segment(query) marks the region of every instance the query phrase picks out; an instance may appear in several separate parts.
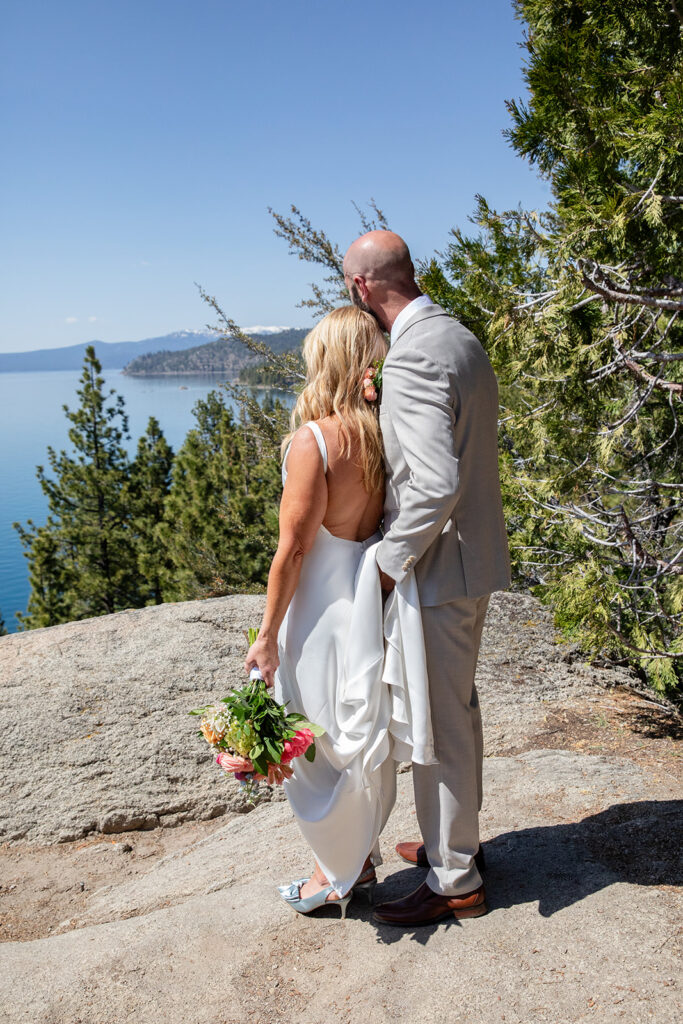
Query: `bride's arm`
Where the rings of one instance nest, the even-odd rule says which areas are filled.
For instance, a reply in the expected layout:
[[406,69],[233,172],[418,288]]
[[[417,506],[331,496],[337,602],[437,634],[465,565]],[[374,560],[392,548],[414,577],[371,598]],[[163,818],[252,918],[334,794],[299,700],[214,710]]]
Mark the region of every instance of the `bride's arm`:
[[278,666],[277,637],[279,629],[298,583],[303,559],[312,546],[324,518],[327,506],[327,484],[320,452],[312,430],[306,429],[298,432],[292,441],[287,457],[287,477],[280,506],[278,546],[269,571],[266,607],[258,638],[248,651],[245,663],[247,672],[257,665],[268,686],[274,685],[274,672]]

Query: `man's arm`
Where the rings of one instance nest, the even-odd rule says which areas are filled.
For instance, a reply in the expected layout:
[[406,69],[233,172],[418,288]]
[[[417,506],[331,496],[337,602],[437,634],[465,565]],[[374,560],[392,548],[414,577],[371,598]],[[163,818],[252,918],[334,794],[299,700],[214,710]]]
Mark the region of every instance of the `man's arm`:
[[380,546],[377,557],[380,570],[397,581],[403,579],[442,531],[458,500],[460,483],[458,458],[455,448],[455,418],[447,373],[420,351],[407,349],[385,364],[383,375],[383,402],[387,403],[391,424],[410,471],[409,482],[401,489],[400,510]]

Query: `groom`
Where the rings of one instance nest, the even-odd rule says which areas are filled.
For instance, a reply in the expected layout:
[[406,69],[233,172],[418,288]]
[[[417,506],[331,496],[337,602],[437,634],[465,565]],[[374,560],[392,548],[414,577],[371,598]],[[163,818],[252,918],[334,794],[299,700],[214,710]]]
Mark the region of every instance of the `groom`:
[[437,764],[413,766],[415,804],[424,843],[400,843],[396,849],[405,860],[430,868],[424,883],[408,897],[378,906],[375,916],[384,923],[407,926],[431,923],[449,917],[479,916],[487,911],[480,869],[483,865],[478,833],[483,749],[480,712],[474,678],[482,628],[491,592],[506,588],[510,582],[509,560],[498,473],[497,450],[498,391],[495,376],[479,340],[418,289],[409,250],[401,237],[389,231],[372,231],[355,240],[344,257],[344,278],[353,302],[373,315],[391,336],[391,348],[384,364],[380,417],[387,471],[384,534],[377,557],[383,589],[390,590],[410,572],[415,572],[421,606]]

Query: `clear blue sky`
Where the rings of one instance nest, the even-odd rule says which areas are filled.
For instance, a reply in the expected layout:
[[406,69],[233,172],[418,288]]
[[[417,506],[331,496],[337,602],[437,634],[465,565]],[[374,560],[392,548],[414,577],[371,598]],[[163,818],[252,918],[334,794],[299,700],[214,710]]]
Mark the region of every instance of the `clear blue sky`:
[[403,0],[348,0],[343,4],[297,0],[158,0],[60,0],[5,0],[0,58],[2,89],[2,262],[0,351],[12,351],[79,343],[90,339],[131,340],[204,325],[210,315],[193,285],[197,280],[242,324],[308,325],[309,314],[296,308],[316,270],[288,255],[284,243],[274,236],[268,206],[285,213],[292,202],[343,246],[359,232],[354,206],[374,197],[419,258],[447,245],[450,227],[464,224],[479,191],[498,207],[545,205],[548,189],[501,137],[508,122],[505,99],[523,95],[521,27],[508,0],[408,3]]

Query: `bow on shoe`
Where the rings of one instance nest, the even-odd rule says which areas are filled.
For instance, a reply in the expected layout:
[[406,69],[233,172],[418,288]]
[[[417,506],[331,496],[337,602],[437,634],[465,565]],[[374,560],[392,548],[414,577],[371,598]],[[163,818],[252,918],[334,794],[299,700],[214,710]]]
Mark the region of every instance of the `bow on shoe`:
[[286,885],[278,886],[278,890],[283,899],[291,901],[300,899],[300,890],[302,885],[309,881],[309,878],[303,878]]

